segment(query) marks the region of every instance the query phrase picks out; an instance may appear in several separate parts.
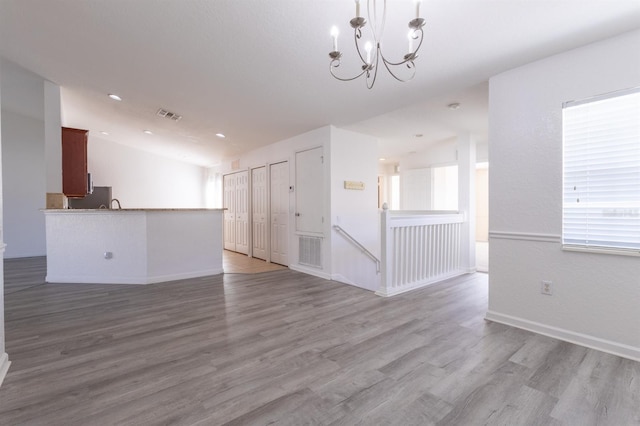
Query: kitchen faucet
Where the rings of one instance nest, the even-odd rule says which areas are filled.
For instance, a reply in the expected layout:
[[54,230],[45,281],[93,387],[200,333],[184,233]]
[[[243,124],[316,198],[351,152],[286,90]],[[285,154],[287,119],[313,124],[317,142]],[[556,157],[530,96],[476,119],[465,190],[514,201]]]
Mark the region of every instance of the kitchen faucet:
[[111,200],[111,208],[113,208],[113,202],[115,201],[117,203],[118,207],[118,209],[121,209],[121,205],[119,200],[116,198],[115,198]]

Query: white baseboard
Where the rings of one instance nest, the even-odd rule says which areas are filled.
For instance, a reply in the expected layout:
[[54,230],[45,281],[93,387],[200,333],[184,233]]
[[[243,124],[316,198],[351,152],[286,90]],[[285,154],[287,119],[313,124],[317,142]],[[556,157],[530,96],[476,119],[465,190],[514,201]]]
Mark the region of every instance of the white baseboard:
[[9,367],[11,363],[8,358],[8,353],[4,353],[0,355],[0,387],[9,369]]
[[417,282],[411,285],[406,286],[387,289],[380,289],[374,294],[384,297],[389,297],[404,293],[410,291],[436,284],[451,278],[467,274],[468,273],[462,270],[458,270],[432,279]]
[[66,276],[47,275],[45,281],[52,284],[61,283],[105,284],[123,284],[142,285],[158,283],[178,280],[195,278],[220,274],[224,272],[222,267],[213,269],[192,272],[161,275],[154,275],[142,277],[138,276],[112,276],[108,277],[102,276],[80,275]]
[[299,272],[318,277],[328,280],[331,280],[331,276],[327,273],[321,270],[313,269],[315,268],[308,268],[300,265],[292,264],[293,265],[289,265],[289,269]]
[[640,361],[640,348],[627,345],[568,330],[547,325],[531,321],[521,318],[490,311],[488,311],[484,319],[519,328],[554,338],[608,353],[636,361]]

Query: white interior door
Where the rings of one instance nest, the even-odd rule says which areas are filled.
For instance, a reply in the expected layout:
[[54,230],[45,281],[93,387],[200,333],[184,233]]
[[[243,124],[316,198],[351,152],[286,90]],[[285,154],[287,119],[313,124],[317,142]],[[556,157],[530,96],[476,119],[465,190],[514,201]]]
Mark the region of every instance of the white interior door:
[[234,173],[223,177],[223,206],[225,209],[223,217],[224,228],[223,232],[224,236],[224,249],[235,251],[236,250],[235,237],[236,233],[235,228],[235,210],[236,178]]
[[235,205],[235,251],[240,253],[247,254],[249,253],[249,180],[248,171],[235,173],[236,178]]
[[266,167],[261,167],[252,169],[251,174],[252,183],[251,187],[252,197],[252,256],[266,261],[267,251],[267,216],[268,212],[266,171]]
[[288,266],[288,231],[289,209],[289,168],[288,161],[270,165],[270,207],[271,233],[270,256],[271,262]]
[[323,160],[323,154],[322,147],[296,153],[296,231],[304,232],[321,233],[323,232],[324,193],[323,189],[324,185]]

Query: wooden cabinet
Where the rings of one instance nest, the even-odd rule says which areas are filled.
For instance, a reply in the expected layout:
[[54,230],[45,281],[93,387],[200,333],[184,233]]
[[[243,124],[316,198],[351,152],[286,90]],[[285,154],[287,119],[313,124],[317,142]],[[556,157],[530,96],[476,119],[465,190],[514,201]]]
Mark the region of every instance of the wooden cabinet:
[[63,193],[68,197],[85,197],[88,191],[87,151],[88,134],[88,130],[70,128],[62,127],[62,181]]

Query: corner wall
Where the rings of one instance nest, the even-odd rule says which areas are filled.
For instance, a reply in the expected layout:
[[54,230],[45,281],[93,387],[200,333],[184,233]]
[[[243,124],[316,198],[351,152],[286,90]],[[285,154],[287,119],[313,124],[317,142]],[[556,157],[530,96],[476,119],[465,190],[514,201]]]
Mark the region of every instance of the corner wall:
[[[3,227],[3,202],[2,185],[3,179],[2,156],[2,113],[0,107],[0,386],[8,370],[10,363],[5,348],[4,310],[4,253],[5,249]],[[2,103],[2,95],[1,97],[2,88],[0,83],[0,106]],[[2,67],[0,64],[0,82],[2,78]]]
[[5,254],[6,258],[37,256],[44,256],[46,251],[44,217],[40,209],[44,208],[46,195],[45,150],[45,106],[44,79],[6,60],[2,59],[0,63],[3,72],[0,82],[3,94],[2,103],[2,137],[4,232],[4,240],[7,245]]
[[[489,308],[487,319],[512,325],[634,359],[640,359],[640,257],[622,256],[588,253],[564,252],[561,247],[562,215],[562,103],[640,85],[640,31],[636,31],[544,59],[493,77],[490,81],[490,139],[489,155],[491,163],[490,184],[490,245]],[[541,295],[540,280],[553,281],[553,296]]]
[[[377,196],[378,144],[376,138],[332,127],[331,134],[330,169],[331,225],[339,225],[380,260],[380,223]],[[378,289],[380,281],[380,275],[376,273],[375,263],[358,248],[332,228],[330,232],[331,256],[331,279],[374,291]],[[364,190],[349,190],[344,187],[345,181],[364,182]]]

